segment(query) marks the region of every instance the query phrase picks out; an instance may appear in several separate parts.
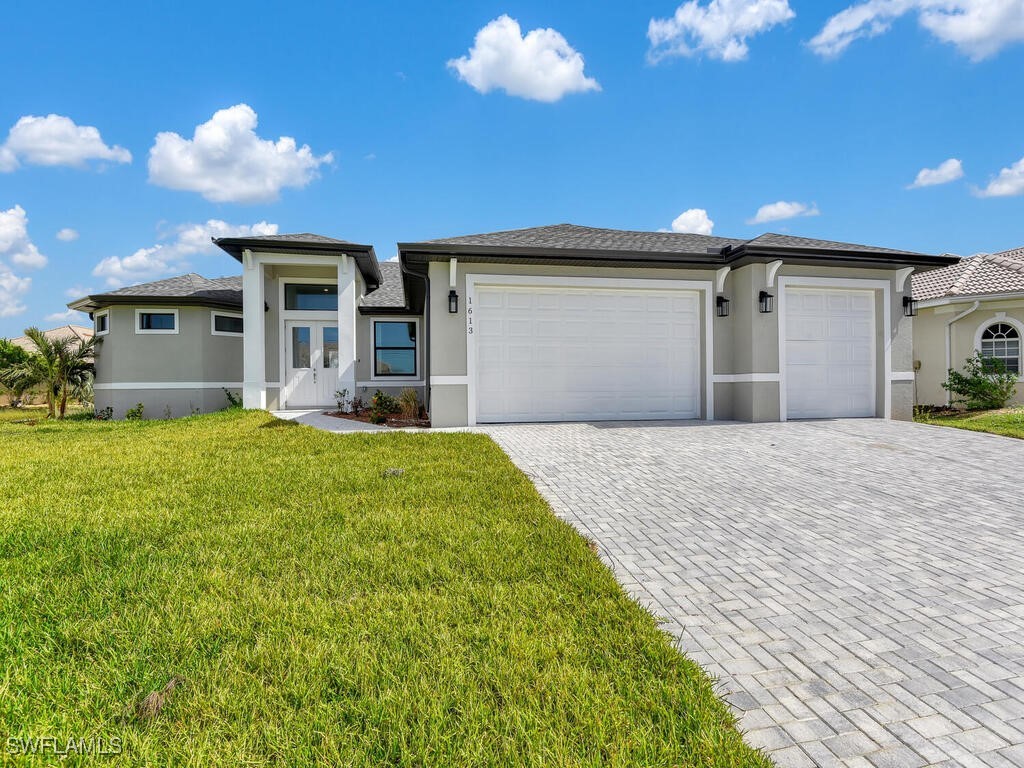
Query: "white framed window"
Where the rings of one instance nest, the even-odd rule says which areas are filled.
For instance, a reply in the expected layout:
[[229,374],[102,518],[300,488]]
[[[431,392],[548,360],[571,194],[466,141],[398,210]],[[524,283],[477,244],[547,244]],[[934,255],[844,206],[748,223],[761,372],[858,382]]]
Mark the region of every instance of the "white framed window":
[[103,336],[108,334],[110,329],[110,317],[109,310],[103,310],[94,313],[93,317],[94,325],[94,332],[95,336]]
[[418,345],[419,329],[419,320],[414,318],[371,319],[371,379],[384,381],[388,380],[405,381],[416,380],[419,372],[419,349]]
[[980,352],[983,357],[998,360],[1004,364],[1007,372],[1021,374],[1021,334],[1016,325],[1000,320],[987,325],[981,333],[980,338]]
[[211,314],[211,334],[217,336],[226,336],[239,337],[243,335],[243,316],[239,313],[213,311]]
[[178,308],[140,308],[135,310],[135,334],[178,334],[179,325]]

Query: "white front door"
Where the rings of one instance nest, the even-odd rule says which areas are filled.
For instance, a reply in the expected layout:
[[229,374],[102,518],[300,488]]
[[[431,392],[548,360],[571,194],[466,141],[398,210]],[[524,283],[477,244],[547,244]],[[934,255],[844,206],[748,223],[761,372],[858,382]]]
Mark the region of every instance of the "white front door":
[[785,289],[786,417],[790,419],[857,417],[872,417],[876,415],[876,390],[875,293],[870,290],[856,290],[794,287]]
[[339,348],[338,343],[338,327],[336,323],[317,321],[288,321],[285,325],[285,367],[283,401],[287,408],[321,407],[333,404],[338,383]]
[[701,298],[697,290],[658,289],[652,280],[652,288],[520,285],[478,286],[474,306],[474,338],[476,347],[476,417],[479,422],[669,419],[698,418],[701,410]]

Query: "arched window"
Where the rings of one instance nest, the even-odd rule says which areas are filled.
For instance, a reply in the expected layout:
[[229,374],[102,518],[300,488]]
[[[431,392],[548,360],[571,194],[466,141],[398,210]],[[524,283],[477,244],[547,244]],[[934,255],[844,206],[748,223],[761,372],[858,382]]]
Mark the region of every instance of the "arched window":
[[1006,323],[998,322],[988,326],[981,335],[981,353],[984,357],[997,359],[1003,362],[1008,372],[1021,373],[1020,356],[1020,335],[1015,327]]

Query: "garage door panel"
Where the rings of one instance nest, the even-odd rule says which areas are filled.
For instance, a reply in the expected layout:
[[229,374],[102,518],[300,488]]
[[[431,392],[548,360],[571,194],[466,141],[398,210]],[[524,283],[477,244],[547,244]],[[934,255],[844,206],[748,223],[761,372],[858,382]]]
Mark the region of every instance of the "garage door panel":
[[822,418],[874,416],[876,384],[875,300],[873,291],[817,288],[788,288],[785,294],[785,320],[786,386],[787,418]]
[[476,392],[478,422],[566,420],[692,418],[699,416],[701,354],[699,293],[695,291],[533,286],[478,286],[475,300]]

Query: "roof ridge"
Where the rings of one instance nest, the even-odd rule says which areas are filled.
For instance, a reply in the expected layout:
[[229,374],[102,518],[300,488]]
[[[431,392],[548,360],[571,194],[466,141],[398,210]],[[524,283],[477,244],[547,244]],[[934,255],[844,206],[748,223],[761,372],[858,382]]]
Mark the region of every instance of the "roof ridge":
[[965,290],[971,278],[978,269],[981,264],[985,263],[986,259],[991,254],[978,254],[967,259],[963,269],[954,281],[946,291],[947,295],[959,295]]

